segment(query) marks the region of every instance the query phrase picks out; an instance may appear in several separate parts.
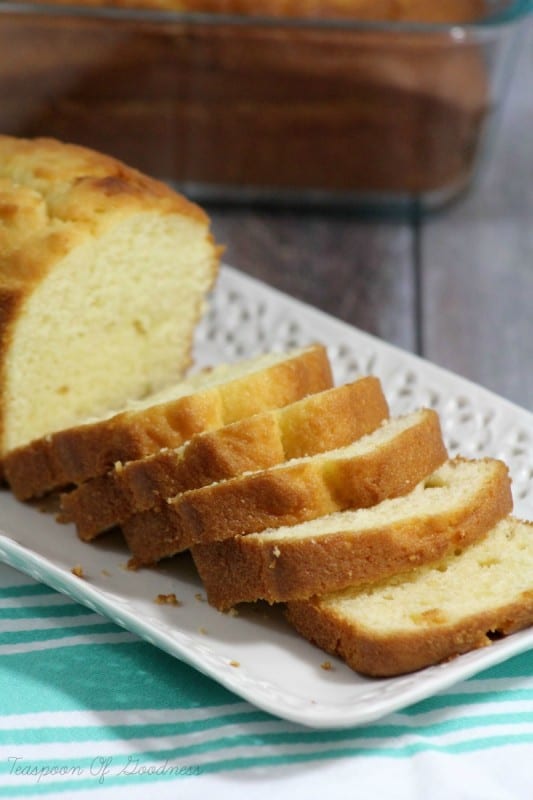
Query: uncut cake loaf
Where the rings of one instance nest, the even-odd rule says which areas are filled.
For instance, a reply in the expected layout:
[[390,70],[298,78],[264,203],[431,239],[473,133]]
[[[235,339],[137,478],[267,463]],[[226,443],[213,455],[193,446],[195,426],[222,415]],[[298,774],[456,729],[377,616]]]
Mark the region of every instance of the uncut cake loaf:
[[216,276],[219,258],[204,211],[164,185],[105,155],[50,139],[25,140],[0,135],[0,458],[33,440],[106,412],[179,380],[190,363],[193,332],[203,309],[204,299]]
[[[76,5],[86,6],[158,9],[164,10],[207,12],[212,14],[271,15],[282,17],[310,17],[314,18],[337,17],[364,20],[384,20],[426,22],[465,22],[477,20],[487,12],[484,0],[441,0],[437,3],[427,0],[322,0],[318,3],[307,0],[244,0],[165,0],[77,0]],[[58,5],[72,5],[72,0],[38,0]]]
[[[483,47],[477,37],[455,38],[451,25],[482,20],[497,10],[490,0],[265,0],[84,0],[64,2],[68,5],[110,6],[136,34],[128,37],[99,8],[84,9],[80,15],[57,7],[54,14],[10,16],[4,20],[6,69],[0,76],[0,128],[12,131],[48,131],[113,153],[149,173],[212,193],[236,192],[279,201],[280,191],[311,189],[328,192],[428,193],[457,191],[470,177],[491,103],[490,82]],[[136,12],[127,10],[141,6],[161,13],[160,25],[138,24]],[[210,25],[188,18],[181,26],[172,12],[208,13]],[[269,25],[254,20],[253,15],[270,16]],[[48,46],[44,54],[39,45],[45,35]],[[236,16],[230,25],[219,14]],[[333,17],[337,25],[321,24]]]

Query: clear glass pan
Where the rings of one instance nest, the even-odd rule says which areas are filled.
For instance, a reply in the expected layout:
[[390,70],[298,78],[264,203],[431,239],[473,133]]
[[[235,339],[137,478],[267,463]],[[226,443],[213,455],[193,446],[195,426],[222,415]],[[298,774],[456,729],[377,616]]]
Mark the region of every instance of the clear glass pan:
[[168,11],[99,6],[97,0],[87,5],[0,3],[0,131],[21,136],[46,135],[77,142],[114,155],[151,174],[174,183],[198,199],[348,200],[372,204],[416,198],[434,207],[467,186],[491,139],[488,135],[506,92],[519,33],[531,3],[479,0],[484,12],[471,22],[368,21],[346,17],[293,16]]

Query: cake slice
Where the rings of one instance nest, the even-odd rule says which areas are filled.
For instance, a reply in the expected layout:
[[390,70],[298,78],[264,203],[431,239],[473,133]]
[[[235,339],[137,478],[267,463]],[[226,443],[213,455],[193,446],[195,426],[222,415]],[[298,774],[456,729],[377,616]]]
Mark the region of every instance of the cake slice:
[[295,459],[269,469],[250,473],[178,495],[155,508],[132,516],[121,526],[135,564],[153,563],[197,544],[221,540],[277,526],[291,525],[342,509],[371,506],[388,497],[408,493],[447,458],[437,413],[428,409],[423,409],[412,414],[383,423],[377,430],[350,445],[313,456]]
[[406,575],[397,576],[384,582],[308,600],[289,603],[287,619],[303,636],[328,652],[341,657],[354,670],[374,677],[399,675],[444,661],[471,650],[489,645],[494,641],[533,624],[533,524],[509,517],[500,522],[481,540],[463,551],[457,550],[435,565],[420,567]]
[[191,364],[192,336],[217,273],[220,251],[213,241],[206,213],[166,186],[114,159],[88,149],[50,139],[22,139],[0,135],[0,460],[9,452],[49,433],[78,424],[90,415],[99,415],[179,380]]
[[278,528],[193,547],[193,556],[211,604],[223,610],[239,603],[262,599],[271,603],[306,598],[381,579],[412,568],[419,564],[437,560],[456,548],[476,541],[512,509],[511,488],[507,468],[501,461],[492,459],[476,460],[455,459],[444,464],[406,496],[386,500],[371,508],[335,513],[297,525]]
[[118,464],[106,475],[87,481],[73,491],[61,496],[61,506],[64,520],[75,522],[80,539],[89,540],[107,529],[125,522],[131,515],[148,509],[165,499],[185,491],[239,475],[246,471],[262,469],[287,460],[316,453],[344,445],[374,430],[388,415],[388,407],[378,378],[368,376],[349,384],[315,393],[282,408],[260,413],[213,431],[198,434],[180,448],[163,450],[138,460]]
[[235,364],[226,364],[197,373],[186,380],[139,401],[128,403],[124,409],[38,439],[9,453],[4,461],[5,475],[12,490],[19,499],[27,499],[104,474],[118,461],[137,459],[165,447],[177,447],[200,431],[216,429],[266,409],[285,405],[314,392],[332,387],[331,368],[325,348],[319,344],[285,353],[266,354]]

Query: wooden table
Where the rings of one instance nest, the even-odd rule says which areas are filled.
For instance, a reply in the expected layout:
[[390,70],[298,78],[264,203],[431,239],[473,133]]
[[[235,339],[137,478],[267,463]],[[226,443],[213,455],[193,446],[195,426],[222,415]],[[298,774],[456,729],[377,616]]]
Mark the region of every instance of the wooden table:
[[226,244],[226,262],[385,340],[422,355],[489,388],[529,409],[533,409],[533,25],[528,25],[492,156],[476,183],[460,201],[434,215],[400,220],[363,219],[351,210],[301,210],[208,206],[217,239]]

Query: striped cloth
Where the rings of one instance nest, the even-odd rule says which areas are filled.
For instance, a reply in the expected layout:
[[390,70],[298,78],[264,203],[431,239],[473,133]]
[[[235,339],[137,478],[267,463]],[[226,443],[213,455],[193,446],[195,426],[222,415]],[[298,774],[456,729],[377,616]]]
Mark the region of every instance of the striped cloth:
[[65,597],[0,564],[0,797],[144,798],[157,791],[156,798],[204,798],[216,790],[218,800],[237,797],[272,798],[320,798],[329,790],[337,798],[392,797],[396,800],[533,800],[533,652],[526,653],[417,705],[365,727],[334,731],[316,731],[277,719],[249,705],[194,670]]

